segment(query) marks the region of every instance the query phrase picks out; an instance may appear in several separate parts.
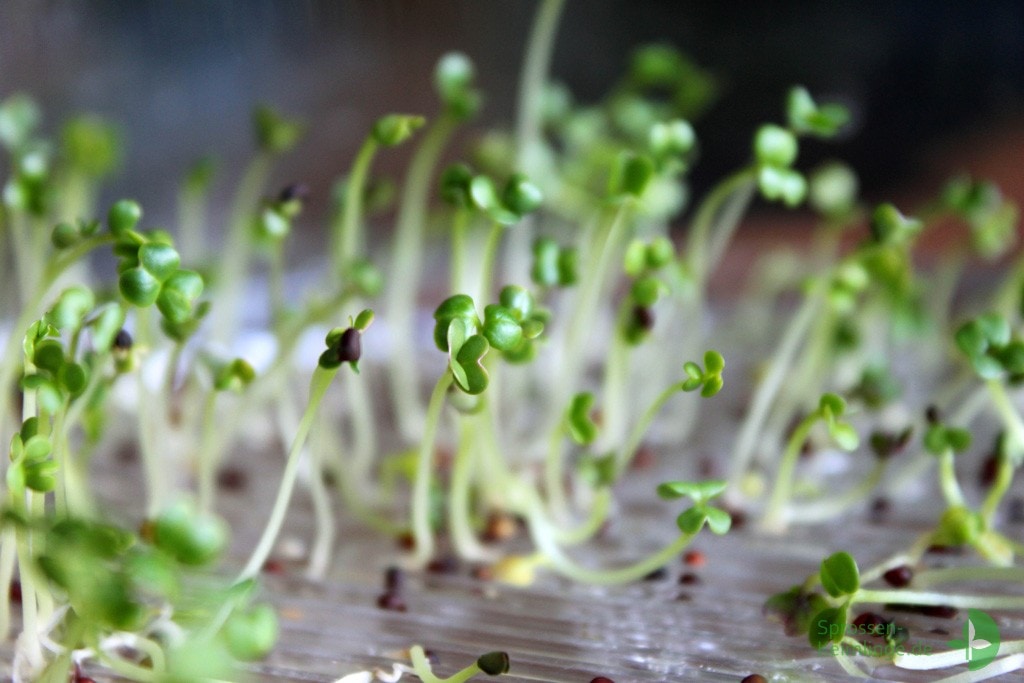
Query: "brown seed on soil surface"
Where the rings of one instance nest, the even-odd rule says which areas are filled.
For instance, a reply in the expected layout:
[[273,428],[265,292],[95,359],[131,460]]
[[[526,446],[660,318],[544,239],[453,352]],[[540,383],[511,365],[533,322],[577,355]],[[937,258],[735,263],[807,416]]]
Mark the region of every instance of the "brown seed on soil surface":
[[751,674],[741,679],[741,683],[767,683],[767,679],[763,676],[759,674]]
[[237,492],[244,490],[248,483],[248,478],[246,473],[242,468],[234,466],[226,466],[217,471],[216,482],[219,488],[226,491]]
[[393,591],[388,591],[377,597],[377,606],[382,609],[401,612],[407,611],[407,606],[401,595]]
[[700,578],[695,573],[687,572],[682,574],[679,578],[679,584],[684,585],[695,585],[701,582]]
[[688,550],[683,556],[683,561],[685,565],[693,567],[701,567],[707,564],[706,556],[700,551],[696,550]]
[[909,585],[914,575],[912,568],[906,565],[902,565],[886,571],[883,575],[883,579],[891,586],[899,588]]

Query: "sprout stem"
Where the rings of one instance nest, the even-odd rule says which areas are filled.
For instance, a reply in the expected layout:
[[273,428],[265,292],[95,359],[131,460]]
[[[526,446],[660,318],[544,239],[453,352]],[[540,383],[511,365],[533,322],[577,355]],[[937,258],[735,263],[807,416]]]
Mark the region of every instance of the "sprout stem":
[[702,202],[696,214],[690,231],[687,250],[690,271],[698,285],[698,298],[703,296],[704,284],[717,265],[753,195],[755,174],[753,167],[745,167],[722,180]]
[[227,344],[236,333],[241,317],[242,301],[251,255],[252,242],[250,218],[269,177],[273,156],[267,152],[258,152],[249,164],[236,190],[231,208],[228,231],[225,239],[218,286],[220,291],[212,336],[215,341]]
[[336,276],[345,274],[348,267],[363,243],[363,227],[362,223],[363,203],[363,195],[371,164],[379,145],[371,134],[364,142],[360,148],[345,184],[343,212],[340,223],[336,225],[333,235],[334,241],[332,252],[333,258],[333,271]]
[[734,497],[742,479],[746,474],[759,434],[776,395],[781,388],[801,343],[817,315],[823,300],[819,284],[806,294],[800,307],[791,319],[774,356],[770,361],[768,373],[756,388],[747,413],[739,432],[730,461],[730,492]]
[[423,437],[419,451],[411,505],[411,526],[415,543],[414,562],[418,565],[424,565],[433,554],[434,541],[430,523],[430,489],[432,476],[434,447],[436,434],[447,392],[453,380],[450,370],[446,369],[436,384],[428,404]]
[[494,554],[484,547],[478,542],[470,520],[470,503],[471,481],[478,451],[474,434],[466,418],[459,418],[459,445],[456,452],[451,475],[450,490],[448,498],[448,513],[449,527],[453,544],[459,556],[472,561],[488,561],[494,559]]
[[789,522],[799,524],[810,524],[823,522],[838,517],[851,507],[864,500],[867,495],[878,485],[886,468],[886,461],[878,460],[871,471],[861,482],[842,493],[836,494],[829,494],[822,500],[808,504],[793,504],[787,517]]
[[417,677],[424,683],[464,683],[482,671],[476,662],[468,666],[447,678],[440,678],[433,674],[431,665],[421,645],[414,645],[409,651],[413,668]]
[[996,379],[991,379],[986,381],[990,397],[1002,421],[1008,435],[1012,440],[1011,457],[1016,463],[1020,463],[1024,457],[1024,421],[1010,399],[1002,382]]
[[288,457],[277,495],[266,526],[258,544],[244,568],[236,579],[236,584],[256,576],[268,558],[283,522],[294,486],[304,445],[317,410],[338,369],[326,370],[318,365],[311,378],[308,404],[297,429]]
[[940,486],[947,506],[965,506],[965,500],[956,477],[954,461],[954,454],[952,449],[947,447],[939,457],[939,476]]
[[891,603],[913,605],[946,605],[956,608],[971,608],[985,610],[1017,610],[1024,609],[1024,596],[998,595],[965,595],[935,591],[868,589],[860,589],[854,596],[854,602],[881,603]]
[[451,115],[445,114],[431,124],[411,161],[405,180],[397,217],[391,264],[392,279],[386,306],[393,331],[392,336],[395,350],[391,357],[391,390],[400,432],[405,440],[413,442],[417,439],[422,425],[424,411],[419,394],[415,389],[419,385],[416,364],[414,320],[416,297],[421,279],[422,249],[432,177],[439,157],[455,127],[455,121]]
[[812,429],[819,419],[819,414],[815,411],[803,418],[794,430],[788,441],[779,464],[773,489],[762,520],[762,528],[766,531],[773,533],[781,533],[786,527],[790,517],[787,513],[786,506],[791,496],[795,468],[800,452]]

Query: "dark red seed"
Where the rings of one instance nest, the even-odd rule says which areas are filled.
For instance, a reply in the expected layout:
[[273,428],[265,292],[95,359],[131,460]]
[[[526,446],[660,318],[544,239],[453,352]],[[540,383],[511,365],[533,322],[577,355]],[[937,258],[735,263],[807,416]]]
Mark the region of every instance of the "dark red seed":
[[741,679],[741,683],[767,683],[767,679],[763,676],[759,674],[751,674]]
[[492,581],[494,577],[494,573],[492,567],[485,565],[477,565],[472,568],[470,572],[472,577],[480,581]]
[[649,331],[653,329],[655,324],[655,316],[653,310],[647,307],[638,306],[633,309],[633,318],[636,325],[642,330]]
[[361,356],[361,332],[354,328],[348,328],[343,332],[338,345],[338,360],[343,363],[346,362],[357,362]]
[[458,558],[452,555],[444,555],[431,560],[427,565],[426,570],[431,573],[438,574],[453,574],[459,571],[460,565]]
[[401,549],[409,551],[413,550],[415,547],[415,539],[412,533],[407,532],[396,535],[396,542]]
[[899,588],[905,587],[912,581],[914,573],[911,567],[904,565],[892,568],[883,574],[883,579],[891,586]]
[[121,329],[115,336],[113,343],[113,347],[118,350],[125,351],[131,349],[133,342],[132,336],[125,329]]
[[878,497],[873,500],[870,509],[869,515],[871,523],[876,524],[880,524],[884,522],[889,515],[891,508],[891,502],[886,497]]
[[651,468],[656,462],[654,451],[648,444],[641,444],[635,452],[631,464],[631,469],[638,470],[646,470]]
[[18,604],[22,603],[22,590],[20,582],[14,579],[10,584],[9,589],[9,599],[11,603]]
[[934,425],[938,423],[940,419],[940,414],[937,406],[933,405],[929,405],[926,409],[925,414],[926,421],[930,424]]
[[687,572],[682,574],[679,578],[679,584],[684,585],[695,585],[701,582],[700,578],[694,573],[690,572]]
[[695,550],[690,550],[685,553],[683,557],[683,561],[687,566],[696,567],[702,567],[707,563],[706,556],[701,551]]
[[864,629],[871,635],[883,638],[886,634],[886,628],[890,622],[881,615],[871,612],[866,612],[859,615],[854,619],[853,624],[858,627]]
[[603,676],[599,676],[592,679],[589,683],[613,683],[615,682],[611,679]]
[[282,575],[286,573],[286,569],[283,563],[276,559],[268,559],[263,566],[263,572],[272,575]]
[[294,200],[305,200],[309,195],[309,190],[308,186],[302,183],[293,183],[284,187],[280,192],[277,199],[282,202],[286,202]]
[[216,479],[217,484],[220,489],[228,491],[236,492],[244,490],[247,486],[248,480],[247,474],[242,468],[238,467],[229,466],[220,469],[217,474]]
[[402,612],[407,611],[407,606],[401,595],[396,592],[388,591],[377,597],[377,605],[380,609]]
[[984,460],[978,474],[979,484],[983,487],[988,488],[995,482],[999,468],[1000,460],[998,454],[990,454]]
[[404,588],[405,580],[405,574],[401,568],[394,566],[390,566],[385,569],[384,578],[384,587],[386,591],[398,593]]

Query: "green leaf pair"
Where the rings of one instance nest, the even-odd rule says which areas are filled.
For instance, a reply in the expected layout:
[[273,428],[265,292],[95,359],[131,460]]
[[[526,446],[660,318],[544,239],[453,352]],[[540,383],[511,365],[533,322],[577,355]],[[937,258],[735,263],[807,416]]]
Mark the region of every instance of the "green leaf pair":
[[821,564],[819,575],[823,589],[833,598],[845,598],[843,604],[836,607],[827,607],[817,612],[810,622],[808,629],[809,640],[817,650],[831,643],[839,643],[845,635],[849,609],[853,597],[859,589],[860,585],[859,569],[852,555],[842,550],[824,559]]
[[970,229],[974,247],[983,257],[992,259],[1004,255],[1016,242],[1017,235],[1018,207],[1012,202],[1005,200],[995,183],[980,181],[973,181],[968,177],[961,177],[949,182],[943,193],[942,202],[945,207],[966,222]]
[[831,103],[820,105],[816,103],[808,91],[800,85],[790,90],[787,100],[787,117],[790,129],[799,135],[809,135],[821,138],[831,138],[838,134],[843,127],[849,122],[850,114],[846,107],[838,104]]
[[853,426],[848,422],[841,419],[846,411],[846,403],[839,395],[831,393],[826,393],[820,398],[817,414],[825,422],[830,437],[837,446],[847,451],[855,450],[859,444],[859,437]]
[[691,361],[684,363],[684,371],[688,378],[682,382],[680,386],[683,391],[689,392],[701,388],[701,396],[706,398],[713,396],[719,392],[723,385],[722,373],[725,367],[725,361],[720,353],[709,349],[704,356],[704,366],[703,370],[697,363]]
[[614,201],[621,201],[626,198],[637,199],[642,196],[655,175],[655,168],[653,160],[649,156],[625,151],[619,155],[613,168],[609,183],[609,197]]
[[996,313],[987,313],[963,324],[955,334],[955,340],[958,347],[968,358],[977,374],[984,379],[997,379],[1007,374],[1013,377],[1024,375],[1024,341],[1013,337],[1008,321],[1002,316]]
[[578,250],[574,247],[562,247],[551,238],[541,237],[533,242],[533,263],[531,269],[531,280],[536,284],[542,287],[570,286],[576,283],[578,279]]
[[926,450],[934,455],[941,455],[948,450],[957,453],[963,452],[970,447],[972,440],[971,432],[964,428],[953,427],[934,422],[927,429],[923,438],[923,444]]
[[473,63],[465,54],[458,52],[449,52],[442,56],[435,69],[434,76],[435,87],[445,107],[446,112],[457,120],[462,120],[472,117],[479,109],[481,101],[480,92],[473,87],[475,71]]
[[596,399],[592,392],[582,392],[575,395],[571,401],[565,417],[565,426],[571,438],[580,445],[586,445],[591,443],[596,439],[599,429],[592,416],[592,410]]
[[871,218],[870,227],[872,238],[878,244],[900,245],[908,242],[919,234],[923,226],[923,222],[918,219],[904,216],[892,203],[884,203],[875,208]]
[[664,236],[659,236],[647,242],[638,239],[631,241],[626,250],[623,263],[624,272],[631,278],[638,278],[649,272],[657,271],[675,261],[675,246],[669,238]]
[[473,206],[484,213],[496,223],[507,226],[515,225],[526,215],[538,209],[543,201],[543,195],[538,187],[529,180],[525,174],[515,172],[507,181],[500,196],[492,179],[485,175],[474,176],[469,184],[469,197]]
[[382,146],[396,146],[407,140],[420,128],[427,122],[424,117],[416,115],[396,114],[390,114],[382,117],[375,122],[371,133],[372,139]]
[[41,410],[52,415],[60,409],[66,398],[80,395],[88,384],[89,370],[83,365],[67,358],[62,344],[58,338],[46,337],[37,341],[31,340],[27,335],[24,346],[27,350],[31,349],[30,359],[36,370],[25,375],[22,380],[22,388],[27,391],[35,391],[38,405]]
[[58,464],[50,458],[52,451],[52,442],[47,436],[37,433],[39,422],[37,418],[32,418],[24,423],[20,432],[12,438],[9,454],[11,463],[6,474],[7,487],[13,492],[22,492],[26,489],[42,493],[46,493],[55,489]]
[[677,517],[677,525],[684,533],[692,535],[698,533],[706,523],[713,533],[720,535],[726,534],[731,527],[732,518],[727,511],[710,505],[709,501],[725,491],[728,483],[723,480],[711,480],[700,482],[678,481],[661,483],[656,490],[660,497],[667,500],[688,497],[696,503]]
[[179,502],[161,513],[152,523],[152,544],[180,563],[189,566],[203,566],[212,563],[221,553],[227,545],[228,535],[227,525],[220,518],[213,515],[200,513],[186,502]]
[[[348,327],[336,327],[329,331],[325,339],[326,350],[322,352],[318,360],[318,366],[326,370],[335,370],[344,363],[349,363],[355,373],[359,373],[358,362],[361,357],[361,335],[372,323],[375,315],[371,309],[365,309],[358,314],[354,320],[350,318],[350,323]],[[242,367],[242,373],[249,373],[246,369]]]
[[303,135],[305,126],[297,120],[287,118],[268,106],[260,105],[253,112],[253,125],[256,141],[260,150],[267,153],[279,154],[291,150]]

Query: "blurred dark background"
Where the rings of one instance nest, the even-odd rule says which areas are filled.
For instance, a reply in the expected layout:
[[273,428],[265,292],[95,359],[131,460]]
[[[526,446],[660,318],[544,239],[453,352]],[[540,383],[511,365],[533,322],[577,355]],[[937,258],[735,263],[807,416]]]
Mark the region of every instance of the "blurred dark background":
[[[105,198],[128,193],[142,201],[154,220],[171,222],[176,180],[194,159],[211,152],[221,160],[217,197],[225,199],[251,149],[250,110],[262,101],[307,121],[311,129],[301,146],[284,161],[274,181],[304,180],[313,188],[312,215],[324,206],[331,180],[344,171],[373,119],[391,110],[431,114],[436,111],[430,76],[434,62],[445,50],[460,49],[475,59],[487,103],[477,126],[512,123],[520,62],[535,3],[522,0],[164,0],[72,2],[10,0],[0,3],[0,98],[21,90],[34,96],[43,106],[49,131],[69,114],[88,110],[118,123],[126,141],[125,162]],[[837,145],[809,144],[801,154],[803,168],[828,155],[848,159],[861,175],[864,194],[871,200],[909,191],[912,179],[927,185],[958,169],[1012,167],[1007,182],[1024,175],[1013,161],[1024,155],[1024,4],[1018,0],[946,2],[927,0],[760,1],[716,0],[569,0],[561,23],[552,72],[583,101],[596,101],[623,69],[632,47],[649,42],[671,42],[717,76],[721,99],[697,125],[703,152],[693,180],[698,190],[746,160],[752,131],[761,121],[781,121],[784,95],[790,84],[804,84],[820,99],[838,99],[852,108],[856,121],[850,135]],[[1003,161],[989,163],[986,149]],[[397,166],[401,155],[382,161]]]

